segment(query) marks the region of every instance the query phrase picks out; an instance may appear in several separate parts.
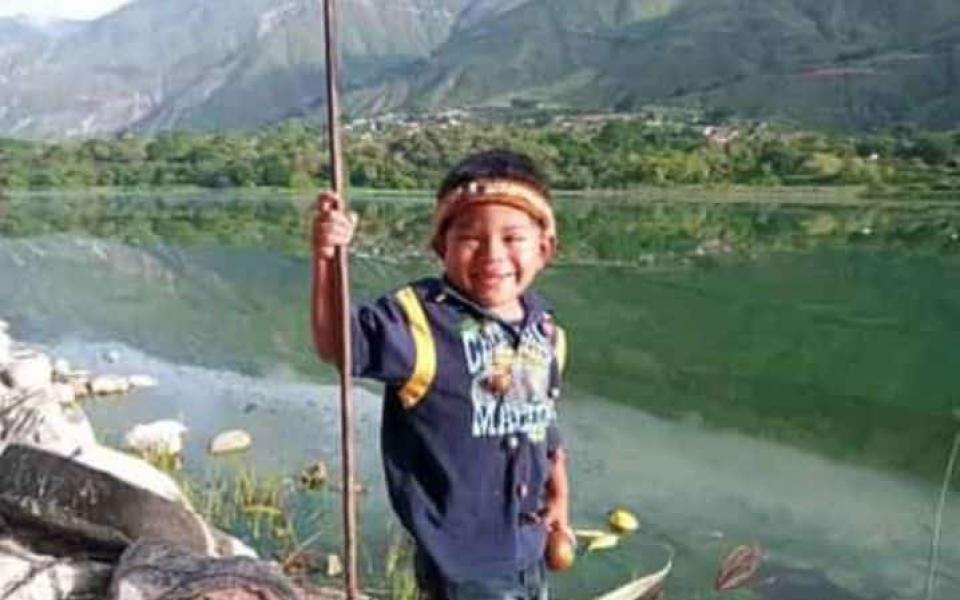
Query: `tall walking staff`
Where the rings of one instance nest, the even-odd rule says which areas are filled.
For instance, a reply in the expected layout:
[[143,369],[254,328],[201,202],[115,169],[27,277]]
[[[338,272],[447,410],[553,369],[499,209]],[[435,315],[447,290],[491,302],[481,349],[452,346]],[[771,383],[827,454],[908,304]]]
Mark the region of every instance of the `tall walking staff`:
[[[341,442],[343,494],[342,508],[345,564],[344,574],[346,597],[350,600],[358,598],[357,565],[357,524],[356,491],[354,472],[353,418],[352,414],[351,387],[350,291],[349,286],[348,253],[347,247],[338,247],[334,258],[335,274],[335,294],[338,337],[338,366],[340,374]],[[345,204],[342,157],[339,130],[340,120],[338,90],[339,53],[337,39],[339,21],[336,0],[323,0],[327,102],[327,123],[329,152],[331,165],[331,185],[333,193]]]

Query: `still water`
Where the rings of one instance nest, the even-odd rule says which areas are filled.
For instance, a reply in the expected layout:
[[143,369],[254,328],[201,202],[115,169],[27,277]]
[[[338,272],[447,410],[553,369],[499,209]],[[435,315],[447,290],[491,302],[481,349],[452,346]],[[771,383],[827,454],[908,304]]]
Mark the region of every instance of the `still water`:
[[[571,573],[556,580],[556,598],[584,599],[615,582],[660,566],[667,546],[676,554],[666,596],[679,599],[713,598],[712,583],[719,559],[736,545],[757,542],[764,551],[764,566],[754,584],[726,596],[736,598],[849,600],[923,597],[935,507],[951,442],[960,425],[950,414],[960,403],[960,260],[863,251],[773,255],[713,266],[654,269],[555,267],[543,277],[541,286],[570,332],[572,360],[560,420],[571,455],[574,522],[577,527],[602,527],[608,509],[624,505],[639,514],[642,532],[614,550],[585,556]],[[188,424],[186,469],[199,479],[241,463],[290,477],[320,456],[336,471],[338,429],[333,372],[316,364],[307,339],[308,263],[303,259],[263,250],[219,247],[132,246],[75,235],[55,234],[0,240],[0,316],[11,322],[14,335],[95,372],[145,373],[158,377],[161,387],[86,405],[100,437],[115,443],[134,422],[176,417]],[[375,386],[357,390],[358,440],[361,478],[369,490],[361,499],[362,565],[371,578],[381,570],[383,548],[397,531],[384,499],[377,446],[379,402]],[[960,483],[954,482],[944,515],[935,600],[960,599]],[[434,268],[424,263],[399,264],[357,257],[353,265],[356,295],[369,297]],[[235,427],[248,429],[256,441],[248,456],[220,462],[206,457],[204,446],[214,432]],[[328,517],[319,547],[336,549],[338,495],[330,491],[310,500]]]

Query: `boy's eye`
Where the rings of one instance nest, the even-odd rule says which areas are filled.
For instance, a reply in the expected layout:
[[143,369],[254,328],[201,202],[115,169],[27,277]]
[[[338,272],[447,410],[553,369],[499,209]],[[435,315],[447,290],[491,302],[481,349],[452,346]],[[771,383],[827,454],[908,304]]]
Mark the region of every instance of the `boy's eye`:
[[504,237],[506,243],[520,243],[526,241],[526,236],[521,234],[511,234]]

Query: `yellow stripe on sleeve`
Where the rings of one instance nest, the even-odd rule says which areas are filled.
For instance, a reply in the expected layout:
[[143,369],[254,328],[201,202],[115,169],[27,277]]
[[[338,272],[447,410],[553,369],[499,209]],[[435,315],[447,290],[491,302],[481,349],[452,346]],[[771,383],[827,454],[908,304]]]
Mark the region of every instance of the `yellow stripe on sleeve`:
[[558,364],[558,368],[561,373],[564,371],[567,359],[567,338],[565,330],[562,327],[556,326],[555,356]]
[[398,395],[405,408],[410,409],[416,406],[427,392],[436,374],[436,351],[433,337],[420,301],[412,287],[408,286],[398,291],[396,297],[406,316],[414,345],[415,357],[414,369],[410,377],[399,391]]

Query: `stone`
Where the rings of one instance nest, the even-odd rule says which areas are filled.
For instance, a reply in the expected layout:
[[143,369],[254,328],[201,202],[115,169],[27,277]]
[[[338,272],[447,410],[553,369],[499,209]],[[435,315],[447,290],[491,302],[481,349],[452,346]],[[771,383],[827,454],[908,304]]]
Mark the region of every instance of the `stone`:
[[130,388],[130,383],[128,378],[122,376],[108,375],[101,375],[93,378],[90,382],[90,390],[95,395],[106,395],[126,393]]
[[156,455],[178,455],[182,453],[183,447],[183,437],[187,430],[186,426],[177,420],[169,419],[164,419],[142,424],[137,424],[125,435],[124,440],[125,447],[141,454]]
[[336,554],[327,554],[326,561],[325,573],[327,577],[337,577],[343,573],[343,566],[340,557]]
[[148,375],[130,375],[128,378],[131,388],[152,388],[157,387],[159,383],[157,379]]
[[53,368],[49,357],[40,353],[33,352],[29,355],[14,359],[7,369],[7,375],[12,387],[26,391],[35,391],[48,388],[52,381]]
[[125,550],[116,568],[108,597],[112,600],[183,599],[236,600],[298,600],[302,597],[274,563],[246,558],[221,559],[189,552],[179,544],[149,539],[136,540]]
[[94,434],[85,414],[76,404],[65,405],[60,402],[52,385],[44,390],[26,392],[14,390],[0,396],[0,413],[4,414],[0,422],[0,446],[7,443],[20,443],[42,448],[66,456],[70,456],[88,445],[95,444]]
[[[134,540],[143,538],[174,543],[183,550],[208,556],[217,556],[219,545],[209,525],[185,503],[164,498],[151,489],[136,485],[99,467],[92,467],[72,457],[65,457],[21,445],[10,445],[0,455],[0,488],[17,508],[9,513],[8,522],[14,518],[27,523],[43,522],[51,541],[68,540],[73,543],[82,542],[91,553],[113,554]],[[128,456],[130,460],[147,467],[146,463]]]
[[75,403],[77,398],[76,392],[73,385],[66,383],[53,383],[51,389],[52,395],[61,405],[67,405]]
[[317,461],[316,463],[305,468],[301,473],[300,478],[300,482],[305,488],[313,490],[320,488],[326,483],[328,473],[326,465],[323,461]]
[[63,358],[58,358],[53,361],[53,378],[57,381],[65,381],[71,373],[69,362]]
[[239,429],[225,431],[218,434],[210,441],[209,448],[209,452],[214,455],[243,451],[249,448],[252,444],[252,437],[248,432]]
[[96,437],[89,419],[84,411],[76,404],[71,404],[67,405],[59,405],[60,412],[62,416],[63,425],[61,430],[65,438],[79,447],[88,447],[97,444]]
[[0,366],[8,364],[12,359],[12,341],[6,333],[0,330]]
[[68,560],[36,553],[10,536],[5,535],[0,538],[0,597],[5,598],[29,600],[72,598],[101,598],[106,596],[113,569],[113,564],[74,556]]
[[71,377],[67,383],[73,388],[75,398],[78,399],[85,398],[91,395],[90,382],[88,377]]
[[134,486],[151,492],[170,501],[189,506],[189,502],[175,481],[168,475],[141,459],[126,453],[97,444],[91,446],[83,447],[81,451],[71,458],[75,461],[98,471],[109,474]]

